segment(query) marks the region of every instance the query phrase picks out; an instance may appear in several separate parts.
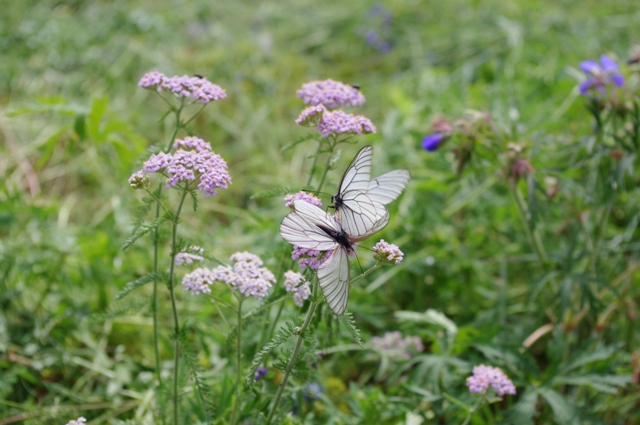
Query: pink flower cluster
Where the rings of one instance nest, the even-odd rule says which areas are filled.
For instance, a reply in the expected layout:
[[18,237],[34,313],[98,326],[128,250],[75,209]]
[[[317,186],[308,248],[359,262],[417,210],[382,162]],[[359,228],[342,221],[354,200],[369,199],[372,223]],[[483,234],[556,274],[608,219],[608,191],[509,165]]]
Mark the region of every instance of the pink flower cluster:
[[203,253],[203,248],[196,246],[191,246],[185,251],[178,253],[175,257],[175,261],[176,265],[184,265],[182,264],[191,265],[195,261],[200,261],[204,260]]
[[308,283],[302,274],[289,270],[284,275],[285,279],[284,284],[287,292],[292,292],[294,301],[299,307],[302,307],[305,300],[308,299],[311,294],[311,291]]
[[304,191],[299,191],[298,193],[286,195],[284,199],[285,201],[285,206],[293,208],[294,206],[294,202],[297,200],[301,200],[309,203],[318,207],[322,207],[322,201],[314,195],[307,193]]
[[296,120],[297,125],[311,126],[315,126],[322,136],[326,138],[331,135],[348,134],[355,134],[359,135],[372,133],[376,133],[376,128],[370,120],[364,116],[347,113],[341,110],[331,111],[319,106],[305,108]]
[[190,291],[191,295],[196,295],[204,293],[210,293],[211,289],[210,287],[216,279],[211,270],[206,268],[199,268],[184,276],[182,283],[183,289]]
[[471,393],[485,394],[490,386],[495,390],[498,396],[502,396],[505,394],[516,394],[516,389],[511,380],[504,374],[500,368],[488,366],[482,364],[473,368],[473,375],[467,378],[466,383]]
[[83,417],[79,417],[78,419],[74,420],[72,420],[65,425],[82,425],[86,424],[86,419]]
[[256,255],[246,252],[239,252],[231,255],[230,260],[234,262],[234,266],[219,266],[210,271],[214,279],[229,284],[233,290],[237,290],[246,297],[253,296],[256,300],[261,300],[265,298],[275,279],[274,275],[266,267],[261,267],[263,264],[262,260]]
[[298,260],[298,264],[301,269],[308,267],[313,270],[317,270],[320,265],[324,262],[325,258],[319,258],[322,253],[323,252],[319,251],[295,246],[291,256],[292,260]]
[[160,172],[167,177],[166,186],[168,188],[176,185],[181,182],[189,182],[199,178],[198,189],[204,191],[206,196],[216,196],[218,188],[227,189],[232,180],[227,171],[228,167],[223,158],[210,150],[210,144],[205,142],[200,138],[190,137],[182,140],[178,140],[174,143],[174,147],[181,147],[194,150],[179,149],[172,154],[163,152],[153,155],[143,164],[143,168],[130,177],[129,182],[132,187],[142,184],[144,176],[141,172],[148,173],[155,173]]
[[390,244],[382,239],[374,246],[374,259],[378,261],[383,261],[396,264],[400,264],[403,259],[404,254],[397,245]]
[[411,358],[414,353],[423,351],[424,347],[420,338],[416,336],[411,336],[403,337],[400,331],[386,332],[382,337],[373,337],[371,343],[373,349],[383,355],[396,360],[406,360]]
[[187,75],[168,77],[158,71],[154,71],[145,74],[137,85],[142,88],[157,90],[158,92],[167,91],[180,98],[192,98],[203,104],[209,103],[212,101],[222,99],[227,97],[226,91],[219,86],[210,82],[205,78],[198,76],[191,77]]
[[305,84],[302,87],[297,93],[297,97],[303,99],[304,104],[314,105],[318,105],[322,104],[328,108],[333,108],[345,106],[358,106],[365,103],[365,98],[361,92],[353,86],[329,79],[322,81],[312,81]]

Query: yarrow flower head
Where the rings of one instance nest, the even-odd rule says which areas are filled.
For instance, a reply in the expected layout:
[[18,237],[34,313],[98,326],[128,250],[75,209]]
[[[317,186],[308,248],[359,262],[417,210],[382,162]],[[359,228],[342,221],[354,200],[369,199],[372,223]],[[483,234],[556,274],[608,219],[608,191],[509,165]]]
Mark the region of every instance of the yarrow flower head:
[[382,261],[396,264],[400,264],[403,259],[404,254],[397,245],[390,244],[381,239],[374,247],[374,259],[378,261]]
[[386,332],[382,337],[374,337],[371,342],[372,348],[381,354],[396,360],[405,360],[410,359],[415,352],[422,352],[424,347],[420,338],[416,336],[411,336],[403,337],[400,331]]
[[369,119],[361,115],[349,114],[341,110],[337,110],[333,111],[325,111],[317,126],[318,130],[321,134],[325,138],[332,134],[336,135],[341,134],[355,134],[360,135],[365,134],[376,133],[376,128]]
[[182,264],[191,265],[195,261],[201,261],[205,258],[202,256],[203,252],[203,248],[196,246],[190,246],[186,251],[178,253],[175,257],[175,261],[176,265],[184,265]]
[[310,106],[304,109],[303,110],[295,121],[297,125],[303,126],[316,127],[322,118],[323,114],[328,110],[324,105],[320,104],[321,105]]
[[587,75],[587,79],[579,85],[580,93],[584,96],[594,94],[594,90],[603,94],[607,94],[606,87],[613,85],[621,88],[624,84],[624,78],[619,72],[618,64],[611,58],[606,55],[601,55],[599,64],[596,60],[589,60],[581,62],[580,69]]
[[79,417],[78,419],[69,421],[66,425],[82,425],[86,423],[86,419],[83,417]]
[[289,270],[284,275],[285,279],[284,284],[287,292],[292,292],[294,301],[299,307],[303,306],[305,300],[309,298],[311,294],[311,291],[308,283],[302,274]]
[[213,275],[216,280],[224,282],[230,285],[233,290],[237,290],[247,297],[252,296],[257,300],[261,300],[265,298],[275,279],[274,275],[266,267],[261,267],[263,264],[262,260],[256,255],[246,252],[239,252],[231,255],[230,260],[234,262],[234,266],[219,266],[212,270]]
[[491,387],[495,390],[496,394],[501,397],[505,394],[516,395],[516,389],[511,380],[504,374],[500,368],[488,366],[482,364],[473,368],[473,375],[467,378],[466,383],[471,393],[485,394],[487,390]]
[[304,104],[315,105],[323,105],[330,109],[347,106],[358,106],[365,103],[365,97],[358,89],[351,85],[346,84],[330,79],[322,81],[312,81],[305,84],[302,87],[297,93],[297,97],[303,99]]
[[227,97],[226,91],[219,86],[210,82],[205,78],[198,76],[191,77],[186,75],[181,76],[167,77],[163,74],[156,71],[152,71],[144,75],[138,84],[139,87],[159,91],[157,92],[167,91],[172,93],[179,98],[191,98],[203,104],[207,104],[214,100],[222,99]]
[[314,195],[307,193],[304,191],[300,191],[294,194],[286,195],[284,199],[285,201],[285,206],[293,208],[294,206],[294,202],[297,200],[301,200],[309,203],[318,207],[322,207],[322,201]]
[[211,289],[210,287],[216,279],[214,274],[210,269],[204,268],[198,268],[183,277],[182,283],[183,289],[190,291],[191,295],[196,295],[204,293],[210,293]]
[[136,184],[144,178],[144,173],[155,173],[160,172],[167,177],[166,186],[168,188],[176,185],[181,182],[189,182],[199,179],[198,189],[204,191],[206,196],[216,196],[218,188],[227,189],[232,180],[227,171],[228,167],[223,158],[210,150],[210,145],[201,139],[190,137],[183,140],[176,140],[173,146],[180,146],[190,150],[179,149],[172,154],[162,152],[153,155],[143,164],[143,168],[131,176],[129,180],[131,185]]
[[135,189],[143,189],[148,187],[150,183],[148,177],[140,170],[133,174],[132,174],[128,181],[131,187]]
[[313,270],[317,270],[320,265],[324,262],[325,258],[321,256],[322,252],[320,251],[294,246],[294,248],[291,256],[292,260],[298,260],[298,264],[301,269],[308,267]]

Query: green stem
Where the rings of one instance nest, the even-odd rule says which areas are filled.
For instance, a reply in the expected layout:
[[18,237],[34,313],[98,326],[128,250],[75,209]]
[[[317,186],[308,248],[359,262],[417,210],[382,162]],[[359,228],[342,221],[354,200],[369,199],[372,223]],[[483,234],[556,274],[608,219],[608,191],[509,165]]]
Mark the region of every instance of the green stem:
[[332,144],[332,141],[328,140],[327,141],[329,145],[329,151],[325,164],[324,170],[320,181],[317,190],[319,193],[324,183],[330,167],[329,168],[330,163],[333,153],[333,151],[336,145],[335,141],[335,137]]
[[[159,349],[158,307],[158,280],[153,280],[153,290],[151,306],[152,307],[153,325],[154,351],[156,374],[159,384],[162,385]],[[159,259],[159,237],[158,228],[156,227],[153,234],[153,271],[154,275],[158,275]],[[157,191],[157,195],[149,192],[156,202],[155,221],[159,218],[161,207],[165,209],[160,200],[163,184],[159,182]],[[180,115],[181,109],[176,110],[176,122],[171,136],[163,152],[168,152],[180,127]]]
[[545,265],[547,262],[547,256],[539,236],[536,231],[535,234],[531,229],[528,222],[527,213],[528,208],[524,199],[520,191],[517,189],[516,184],[510,184],[511,191],[515,199],[521,221],[528,239],[530,243],[536,252],[540,261]]
[[316,309],[320,303],[318,295],[318,280],[316,276],[314,281],[314,285],[313,289],[314,299],[310,306],[302,326],[298,331],[298,335],[290,361],[287,366],[282,380],[279,385],[275,398],[267,419],[267,425],[271,424],[274,415],[277,410],[283,392],[291,372],[299,354],[304,340],[303,336],[310,324]]
[[314,172],[317,162],[319,154],[320,149],[322,145],[322,140],[320,140],[319,143],[316,153],[314,156],[313,162],[311,167],[310,170],[309,177],[306,186],[310,186],[313,178]]
[[239,405],[240,398],[241,378],[241,367],[242,351],[241,347],[242,327],[242,303],[244,299],[241,294],[239,297],[239,302],[237,310],[237,328],[236,351],[236,396],[234,402],[231,418],[230,424],[235,425],[237,417]]
[[174,348],[174,370],[173,393],[173,413],[174,425],[178,425],[179,409],[178,384],[179,378],[179,369],[180,345],[178,336],[180,331],[179,322],[175,296],[175,257],[177,253],[177,229],[180,213],[184,203],[188,191],[184,189],[175,214],[173,218],[172,230],[171,257],[169,277],[169,288],[172,311],[173,315],[175,337]]
[[470,421],[472,419],[473,415],[477,410],[480,406],[483,400],[483,398],[478,398],[478,400],[475,405],[471,408],[469,409],[468,414],[465,420],[462,424],[463,425],[467,425]]
[[376,264],[369,269],[365,271],[360,275],[350,280],[349,285],[350,285],[359,280],[363,278],[372,272],[380,267],[381,267],[382,263],[378,262]]

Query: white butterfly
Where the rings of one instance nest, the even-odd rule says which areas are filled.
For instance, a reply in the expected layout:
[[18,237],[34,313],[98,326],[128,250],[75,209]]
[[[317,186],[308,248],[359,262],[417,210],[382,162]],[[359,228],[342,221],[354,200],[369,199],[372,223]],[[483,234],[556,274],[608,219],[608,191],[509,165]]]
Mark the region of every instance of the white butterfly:
[[389,223],[389,216],[388,211],[382,216],[363,234],[356,236],[350,234],[330,215],[316,206],[301,200],[295,200],[294,205],[295,210],[286,216],[280,226],[280,233],[285,240],[295,246],[321,251],[328,251],[329,256],[320,266],[317,273],[320,286],[331,310],[337,315],[343,315],[348,302],[350,275],[348,255],[353,243],[363,240],[384,228]]
[[406,170],[393,170],[369,181],[373,151],[372,146],[365,146],[358,153],[344,173],[337,193],[330,198],[336,209],[343,229],[346,233],[354,237],[365,235],[387,212],[385,205],[393,201],[402,193],[410,178],[410,173]]

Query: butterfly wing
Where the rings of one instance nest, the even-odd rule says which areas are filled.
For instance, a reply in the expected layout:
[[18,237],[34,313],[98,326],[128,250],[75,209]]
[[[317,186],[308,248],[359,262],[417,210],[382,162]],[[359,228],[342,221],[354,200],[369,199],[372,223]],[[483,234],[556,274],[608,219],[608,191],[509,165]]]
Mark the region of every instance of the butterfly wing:
[[334,249],[339,245],[335,239],[322,230],[319,226],[323,226],[337,232],[339,230],[334,220],[321,209],[304,201],[298,200],[294,203],[295,210],[287,215],[283,220],[280,227],[280,232],[283,238],[288,242],[298,247],[322,251],[326,251]]
[[349,265],[348,256],[346,250],[343,246],[338,246],[332,252],[331,256],[323,262],[323,263],[318,269],[318,277],[320,286],[327,302],[332,311],[337,315],[342,315],[346,308],[348,302],[350,277],[349,274]]
[[365,191],[368,189],[369,183],[373,150],[371,146],[364,146],[357,154],[348,167],[343,175],[339,188],[337,196],[343,197],[352,191]]
[[369,184],[367,194],[372,201],[385,205],[395,200],[400,195],[407,185],[410,178],[410,173],[406,170],[400,169],[398,170],[394,170],[372,179]]

